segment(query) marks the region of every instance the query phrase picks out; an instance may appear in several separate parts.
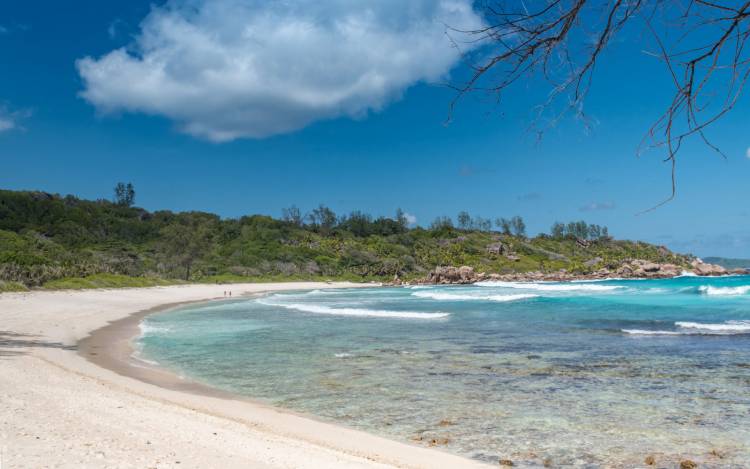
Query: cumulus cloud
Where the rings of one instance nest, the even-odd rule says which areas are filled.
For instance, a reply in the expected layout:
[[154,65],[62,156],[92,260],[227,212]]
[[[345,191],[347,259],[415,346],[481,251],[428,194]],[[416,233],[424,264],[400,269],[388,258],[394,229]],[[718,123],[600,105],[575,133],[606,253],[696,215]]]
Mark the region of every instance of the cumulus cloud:
[[408,225],[411,226],[416,225],[417,221],[417,219],[415,215],[408,213],[404,213],[404,217]]
[[83,97],[104,113],[126,111],[166,116],[176,122],[183,132],[216,141],[226,141],[242,137],[259,138],[290,132],[304,127],[315,121],[345,116],[358,118],[382,109],[415,83],[442,80],[457,62],[460,54],[446,34],[446,25],[461,29],[473,29],[482,26],[482,18],[472,9],[472,0],[363,0],[355,2],[344,0],[291,0],[280,2],[261,0],[172,0],[162,7],[154,7],[142,23],[140,33],[128,47],[114,50],[99,58],[85,57],[75,63],[84,83]]
[[579,208],[579,211],[584,212],[593,211],[612,210],[616,208],[616,205],[612,202],[593,202],[583,206]]

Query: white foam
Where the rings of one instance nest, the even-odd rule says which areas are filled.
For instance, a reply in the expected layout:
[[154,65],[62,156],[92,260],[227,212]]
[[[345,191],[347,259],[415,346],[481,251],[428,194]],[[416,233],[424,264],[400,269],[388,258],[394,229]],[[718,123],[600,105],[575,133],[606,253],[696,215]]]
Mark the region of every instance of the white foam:
[[705,335],[729,335],[750,334],[750,321],[729,321],[717,324],[707,323],[687,322],[682,321],[674,323],[679,330],[674,331],[658,330],[622,329],[622,332],[633,335],[666,336]]
[[677,276],[678,278],[681,277],[695,277],[699,276],[695,273],[690,271],[683,270],[679,276]]
[[690,322],[676,322],[675,325],[683,329],[692,329],[717,332],[727,332],[750,333],[750,321],[726,321],[728,322],[718,324]]
[[337,353],[333,355],[337,358],[348,358],[354,356],[350,353]]
[[139,328],[141,332],[140,336],[155,335],[162,334],[170,332],[171,328],[164,326],[158,326],[144,322],[143,321],[139,323]]
[[597,282],[616,281],[632,281],[643,280],[640,278],[635,278],[613,277],[606,277],[608,278],[592,279],[579,279],[571,280],[570,283],[593,283]]
[[524,299],[535,298],[539,296],[534,294],[520,294],[498,295],[480,295],[458,294],[437,291],[433,292],[417,291],[419,292],[412,293],[412,296],[437,300],[448,301],[483,301],[504,302],[515,301]]
[[622,329],[622,332],[633,335],[685,335],[684,333],[676,331],[651,330],[629,329]]
[[427,320],[442,319],[448,317],[450,313],[428,313],[408,311],[374,310],[370,309],[350,308],[333,308],[326,306],[314,304],[290,303],[276,303],[265,301],[260,298],[257,302],[266,305],[280,307],[316,314],[362,317],[395,318],[393,319],[414,319]]
[[735,296],[746,295],[750,290],[750,285],[746,285],[734,287],[716,287],[708,285],[704,285],[699,287],[699,291],[704,294],[711,296]]
[[559,283],[542,283],[520,282],[488,281],[478,282],[474,285],[485,287],[498,287],[542,291],[610,291],[625,288],[621,286],[589,284],[583,283],[569,283],[565,284]]

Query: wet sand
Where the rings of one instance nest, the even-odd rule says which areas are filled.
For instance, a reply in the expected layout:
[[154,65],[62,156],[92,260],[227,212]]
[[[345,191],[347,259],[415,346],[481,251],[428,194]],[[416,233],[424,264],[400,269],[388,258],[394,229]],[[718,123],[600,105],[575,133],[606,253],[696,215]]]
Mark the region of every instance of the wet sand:
[[276,284],[196,285],[135,289],[16,293],[0,295],[0,456],[4,468],[29,467],[122,467],[385,468],[488,467],[479,463],[437,450],[398,442],[266,405],[180,379],[176,375],[133,358],[131,341],[139,332],[138,324],[144,316],[186,303],[223,298],[223,291],[230,288],[235,296],[296,289],[362,287],[358,284],[301,282]]

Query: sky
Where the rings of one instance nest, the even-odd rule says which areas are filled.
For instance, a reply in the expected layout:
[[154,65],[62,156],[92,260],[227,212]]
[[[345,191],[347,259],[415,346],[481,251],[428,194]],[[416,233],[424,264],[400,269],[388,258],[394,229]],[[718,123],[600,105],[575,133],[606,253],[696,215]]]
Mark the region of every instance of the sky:
[[135,184],[137,205],[147,209],[202,210],[228,217],[259,213],[276,216],[293,203],[306,212],[322,202],[341,214],[357,210],[390,217],[400,207],[424,227],[439,215],[455,216],[461,210],[489,218],[523,215],[530,233],[546,232],[554,221],[584,220],[607,226],[617,238],[640,239],[703,256],[750,257],[750,98],[743,96],[732,113],[710,129],[709,135],[728,157],[724,160],[699,142],[688,142],[679,157],[677,199],[655,211],[639,214],[670,195],[670,169],[659,150],[636,154],[643,136],[671,99],[674,90],[663,66],[626,32],[601,58],[585,108],[593,123],[590,129],[572,117],[546,129],[541,139],[527,129],[534,122],[532,108],[544,100],[549,88],[538,78],[523,80],[499,102],[479,92],[461,99],[452,115],[448,108],[456,93],[447,85],[466,77],[461,54],[482,46],[463,43],[459,52],[446,36],[445,23],[467,30],[484,22],[469,0],[415,0],[406,4],[394,0],[265,2],[260,0],[88,1],[31,1],[0,3],[0,188],[70,194],[89,199],[110,198],[118,180]]

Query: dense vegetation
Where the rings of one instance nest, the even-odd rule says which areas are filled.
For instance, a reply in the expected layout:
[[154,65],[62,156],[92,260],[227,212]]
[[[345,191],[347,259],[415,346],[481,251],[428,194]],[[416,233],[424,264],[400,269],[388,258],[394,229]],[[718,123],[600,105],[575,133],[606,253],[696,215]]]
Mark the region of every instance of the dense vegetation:
[[140,286],[189,281],[216,282],[307,279],[340,279],[361,280],[423,277],[437,265],[470,265],[479,271],[505,273],[540,269],[582,271],[618,264],[621,260],[635,258],[683,264],[689,259],[645,243],[613,240],[603,228],[581,222],[553,226],[552,234],[527,239],[522,218],[497,219],[498,231],[493,231],[489,220],[460,213],[457,228],[449,217],[441,217],[429,228],[409,228],[405,215],[399,210],[394,218],[374,218],[358,211],[342,217],[323,205],[303,216],[295,206],[285,210],[281,219],[258,215],[225,220],[211,213],[158,211],[154,213],[132,206],[136,196],[131,186],[117,186],[115,202],[105,200],[91,201],[39,192],[0,191],[0,290],[15,290],[30,287],[65,288]]

